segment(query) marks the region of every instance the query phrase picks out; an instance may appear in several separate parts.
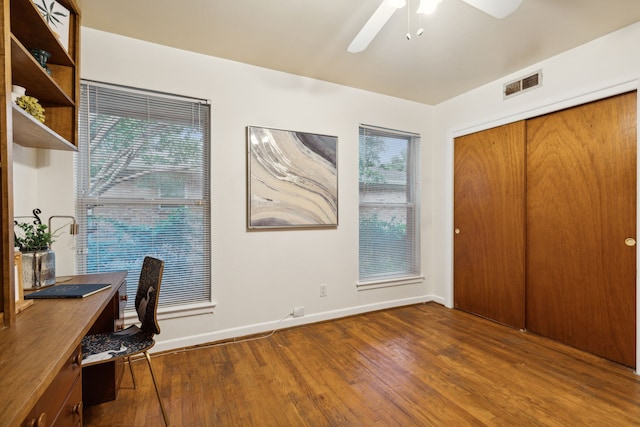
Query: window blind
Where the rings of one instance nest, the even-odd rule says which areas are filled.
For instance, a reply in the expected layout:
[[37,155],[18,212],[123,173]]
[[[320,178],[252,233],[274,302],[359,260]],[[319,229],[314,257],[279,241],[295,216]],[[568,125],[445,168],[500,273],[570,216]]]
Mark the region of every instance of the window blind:
[[[159,306],[180,305],[211,301],[210,152],[210,105],[206,101],[93,82],[83,81],[81,85],[81,98],[79,122],[79,148],[76,158],[76,217],[81,228],[76,255],[76,272],[89,273],[128,270],[128,295],[135,295],[143,259],[147,255],[162,259],[165,263]],[[133,308],[134,298],[129,298],[128,308]]]
[[359,139],[359,278],[361,282],[390,280],[420,275],[419,214],[419,135],[370,126],[361,125]]

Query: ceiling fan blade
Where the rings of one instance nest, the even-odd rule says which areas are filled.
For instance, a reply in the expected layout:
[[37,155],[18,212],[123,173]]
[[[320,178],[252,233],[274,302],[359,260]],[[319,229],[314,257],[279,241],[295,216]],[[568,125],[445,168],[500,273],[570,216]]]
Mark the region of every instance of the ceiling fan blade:
[[500,19],[504,18],[514,12],[521,4],[523,0],[462,0],[466,3],[496,18]]
[[348,47],[348,52],[353,53],[357,53],[363,51],[375,37],[388,20],[389,20],[396,10],[402,7],[406,4],[405,0],[383,0],[383,1],[356,36]]

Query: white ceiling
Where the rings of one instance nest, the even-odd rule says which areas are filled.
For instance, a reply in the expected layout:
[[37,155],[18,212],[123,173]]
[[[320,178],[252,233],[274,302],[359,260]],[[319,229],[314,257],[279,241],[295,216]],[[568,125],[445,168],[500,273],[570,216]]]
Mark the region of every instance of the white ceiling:
[[[397,11],[365,51],[357,54],[347,53],[347,46],[383,0],[81,0],[82,25],[93,28],[165,45],[358,88],[433,105],[640,20],[640,0],[525,0],[515,13],[500,21],[458,0],[444,0],[433,15],[422,18],[423,36],[414,35],[419,23],[415,13],[419,0],[408,0],[409,6]],[[409,42],[405,37],[408,27],[408,14],[413,37]]]

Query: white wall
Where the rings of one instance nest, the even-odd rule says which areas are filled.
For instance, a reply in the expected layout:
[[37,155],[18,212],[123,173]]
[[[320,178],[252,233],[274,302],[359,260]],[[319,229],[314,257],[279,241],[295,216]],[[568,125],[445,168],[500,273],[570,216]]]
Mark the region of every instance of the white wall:
[[14,144],[14,161],[13,165],[14,171],[14,216],[21,216],[31,215],[32,210],[37,207],[37,175],[36,171],[38,150],[26,148]]
[[[50,216],[75,216],[75,210],[73,179],[73,153],[33,149],[14,144],[14,216],[32,216],[32,211],[38,207],[42,212],[39,216],[43,223],[47,224]],[[67,224],[71,223],[71,219],[53,218],[51,224],[51,230],[61,229],[52,246],[56,254],[56,276],[64,276],[74,274],[75,237],[69,235]],[[28,219],[20,219],[20,221],[28,221]]]
[[[162,333],[158,338],[158,350],[199,343],[271,329],[296,306],[305,306],[305,317],[284,321],[281,327],[397,305],[408,304],[432,299],[429,281],[400,286],[363,291],[355,290],[358,273],[358,125],[362,123],[426,134],[433,107],[337,85],[157,45],[84,28],[82,28],[81,76],[88,79],[208,99],[212,102],[212,271],[215,308],[201,311],[199,315],[176,313],[161,316]],[[246,232],[246,146],[245,127],[255,125],[333,135],[338,136],[339,222],[338,229]],[[62,152],[46,152],[28,172],[37,174],[37,204],[47,215],[73,212],[73,200],[58,198],[58,188],[73,193],[73,154]],[[57,270],[62,275],[73,273],[73,251],[56,243]],[[328,297],[319,297],[320,283],[328,284]],[[425,137],[423,153],[425,159],[431,158]],[[432,212],[425,208],[426,231]]]

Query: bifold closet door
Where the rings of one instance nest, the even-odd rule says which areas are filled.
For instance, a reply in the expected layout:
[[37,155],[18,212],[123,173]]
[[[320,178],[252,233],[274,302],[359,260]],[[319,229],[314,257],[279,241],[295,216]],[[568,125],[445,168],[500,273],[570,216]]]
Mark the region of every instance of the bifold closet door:
[[636,286],[636,120],[636,92],[610,98],[528,120],[527,125],[527,229],[526,326],[528,330],[629,366],[635,366]]
[[454,139],[454,304],[456,308],[517,328],[524,328],[525,305],[524,300],[525,260],[524,256],[525,186],[525,123],[521,121]]

